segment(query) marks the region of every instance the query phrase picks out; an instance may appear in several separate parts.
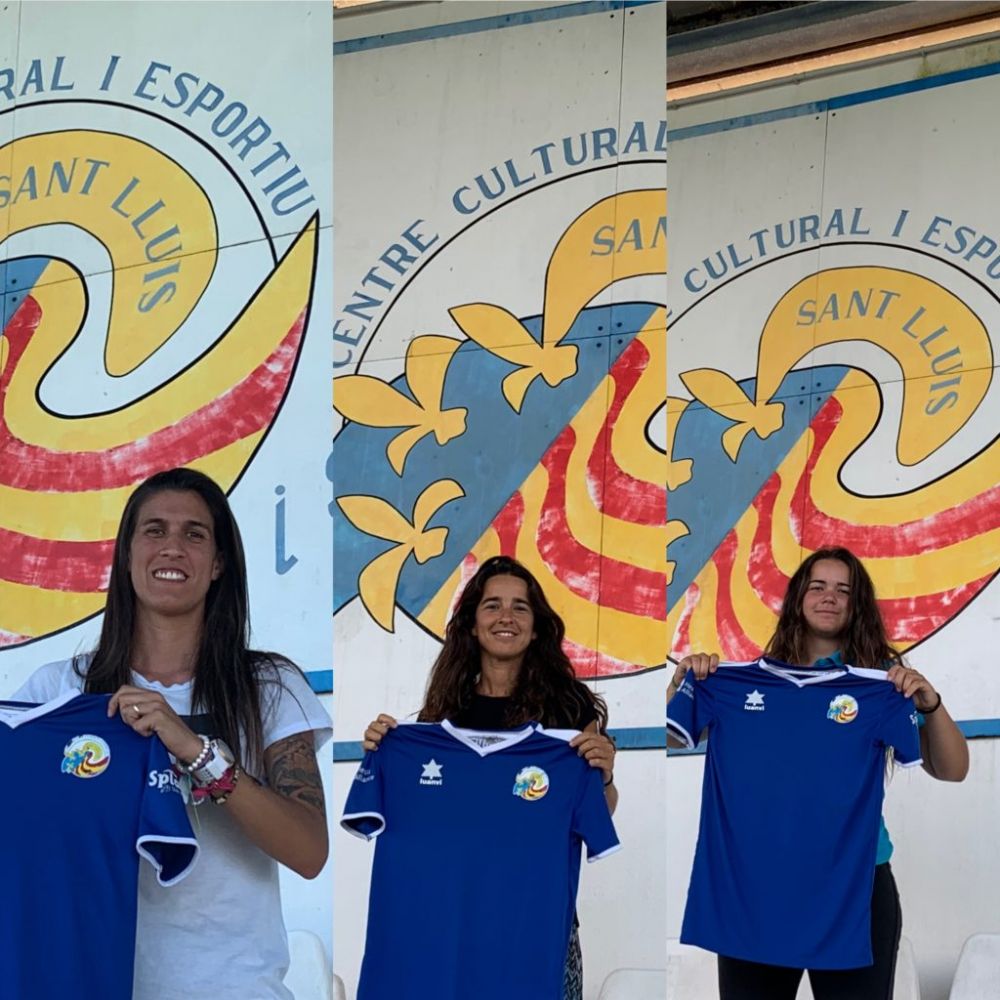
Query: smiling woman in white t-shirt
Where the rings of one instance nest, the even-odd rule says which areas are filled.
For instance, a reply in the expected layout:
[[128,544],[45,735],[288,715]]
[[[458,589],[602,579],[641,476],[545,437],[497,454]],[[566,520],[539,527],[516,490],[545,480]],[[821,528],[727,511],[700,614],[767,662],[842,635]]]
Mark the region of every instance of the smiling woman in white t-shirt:
[[140,880],[134,1000],[184,1000],[211,995],[214,1000],[293,1000],[282,980],[289,961],[278,888],[278,862],[311,879],[326,863],[328,844],[324,799],[315,753],[330,737],[330,720],[299,669],[278,655],[249,650],[247,579],[241,536],[223,491],[210,478],[192,469],[176,469],[154,475],[135,490],[125,507],[117,535],[101,637],[93,653],[41,667],[14,695],[19,700],[44,702],[72,689],[112,695],[108,709],[141,735],[156,734],[190,778],[192,798],[202,805],[191,818],[201,849],[198,865],[181,884],[163,889],[146,870]]

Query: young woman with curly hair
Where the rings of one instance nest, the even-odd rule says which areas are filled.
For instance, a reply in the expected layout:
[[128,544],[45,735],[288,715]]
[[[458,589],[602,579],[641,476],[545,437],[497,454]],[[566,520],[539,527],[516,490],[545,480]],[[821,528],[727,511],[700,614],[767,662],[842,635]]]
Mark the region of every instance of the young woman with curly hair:
[[[859,559],[845,547],[819,549],[804,560],[789,581],[775,630],[763,653],[772,659],[796,666],[832,667],[845,665],[886,671],[886,677],[904,696],[911,697],[922,718],[920,741],[924,770],[938,780],[961,781],[967,775],[969,760],[966,742],[929,679],[905,664],[900,654],[890,643],[876,600],[873,582]],[[891,1000],[902,919],[898,895],[889,862],[894,847],[881,820],[871,905],[873,966],[844,970],[810,970],[810,980],[816,1000]],[[720,1000],[794,1000],[803,970],[763,964],[718,956]],[[712,654],[691,654],[680,661],[668,685],[668,703],[677,692],[688,670],[700,681],[718,668],[719,656]]]
[[[444,643],[432,668],[423,705],[416,718],[423,722],[449,721],[462,728],[485,730],[512,729],[534,720],[549,728],[568,728],[582,731],[570,742],[591,767],[601,768],[609,810],[613,812],[619,798],[613,780],[615,745],[606,734],[607,710],[603,700],[577,679],[562,645],[566,627],[532,574],[515,559],[499,555],[484,562],[465,587],[446,629]],[[579,1000],[582,996],[582,964],[576,922],[567,951],[564,1000]],[[394,718],[383,713],[365,730],[363,749],[375,751],[387,731],[397,725]]]

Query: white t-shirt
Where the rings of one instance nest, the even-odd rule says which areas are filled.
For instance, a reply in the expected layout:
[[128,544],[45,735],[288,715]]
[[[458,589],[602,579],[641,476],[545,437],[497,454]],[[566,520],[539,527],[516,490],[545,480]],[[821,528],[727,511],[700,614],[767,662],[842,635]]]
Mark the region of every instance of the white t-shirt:
[[[209,803],[187,809],[200,847],[200,858],[189,875],[179,884],[166,888],[158,885],[151,866],[141,866],[133,1000],[295,1000],[282,982],[288,966],[287,938],[281,912],[277,862],[251,843],[224,809]],[[306,681],[295,669],[281,668],[281,685],[266,681],[262,687],[264,748],[295,734],[313,731],[317,752],[332,736],[331,720]],[[81,690],[84,684],[69,659],[40,667],[14,695],[14,700],[44,703],[70,690]],[[161,693],[178,715],[191,716],[191,682],[165,687],[133,673],[133,684]],[[263,782],[264,774],[253,774]]]

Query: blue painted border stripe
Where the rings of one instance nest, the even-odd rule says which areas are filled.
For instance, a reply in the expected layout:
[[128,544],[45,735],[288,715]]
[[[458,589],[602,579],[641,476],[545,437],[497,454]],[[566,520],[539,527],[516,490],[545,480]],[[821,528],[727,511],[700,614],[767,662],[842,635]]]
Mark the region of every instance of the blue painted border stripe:
[[[663,749],[665,745],[665,727],[633,727],[610,730],[616,741],[619,750],[634,750]],[[333,758],[335,762],[359,761],[363,756],[361,741],[340,741],[333,744]]]
[[[1000,719],[974,720],[958,721],[957,724],[966,739],[995,738],[1000,737]],[[702,755],[706,752],[707,741],[702,741],[695,749],[679,748],[668,748],[668,756],[685,756]]]
[[305,675],[313,691],[319,694],[333,693],[333,670],[317,670],[315,671],[306,671]]
[[501,29],[577,16],[611,12],[655,2],[660,0],[585,0],[540,9],[405,30],[335,42],[333,48],[334,55],[350,54],[356,52]]
[[[633,727],[611,730],[620,750],[636,750],[663,749],[665,745],[665,727]],[[963,720],[957,723],[964,736],[968,739],[995,738],[1000,737],[1000,719]],[[364,756],[360,741],[340,741],[333,744],[333,758],[335,762],[345,762],[358,761]],[[669,748],[668,752],[669,756],[686,756],[705,754],[706,744],[704,741],[694,750]]]
[[898,83],[855,93],[813,102],[669,130],[667,134],[668,142],[688,139],[781,120],[824,113],[971,80],[980,79],[1000,74],[1000,63],[993,63],[982,66],[967,68],[920,79]]

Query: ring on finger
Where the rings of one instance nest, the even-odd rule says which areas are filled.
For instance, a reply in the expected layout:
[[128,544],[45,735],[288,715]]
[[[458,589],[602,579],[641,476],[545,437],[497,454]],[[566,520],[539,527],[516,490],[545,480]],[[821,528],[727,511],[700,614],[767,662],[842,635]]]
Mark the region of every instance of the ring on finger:
[[132,708],[137,718],[141,717],[141,711],[137,704],[133,704]]

